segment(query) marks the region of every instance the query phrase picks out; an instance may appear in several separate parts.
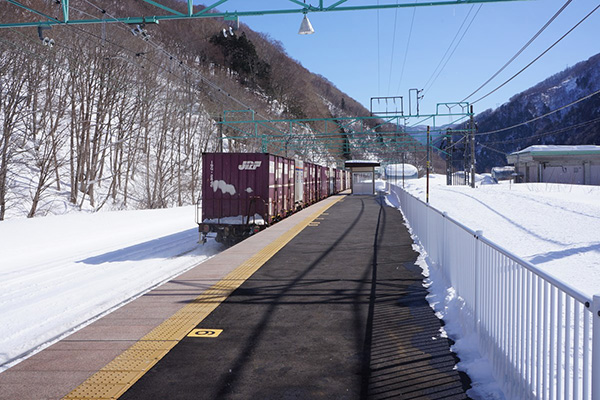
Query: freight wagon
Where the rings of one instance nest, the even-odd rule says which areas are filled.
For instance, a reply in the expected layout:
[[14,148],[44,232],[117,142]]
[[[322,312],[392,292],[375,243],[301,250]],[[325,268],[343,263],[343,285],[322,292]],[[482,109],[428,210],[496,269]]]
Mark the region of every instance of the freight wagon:
[[202,163],[202,196],[198,203],[196,219],[199,226],[201,241],[206,242],[207,235],[214,234],[217,241],[228,245],[232,245],[254,234],[304,207],[349,188],[350,180],[346,171],[265,153],[204,153]]

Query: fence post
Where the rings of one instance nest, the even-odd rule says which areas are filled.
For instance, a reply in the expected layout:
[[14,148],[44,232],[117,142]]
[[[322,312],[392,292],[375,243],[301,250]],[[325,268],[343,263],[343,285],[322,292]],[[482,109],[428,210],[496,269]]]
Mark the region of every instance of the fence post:
[[476,330],[478,338],[480,337],[480,322],[479,313],[480,291],[480,276],[481,254],[481,242],[480,237],[484,236],[482,230],[478,230],[475,234],[476,243],[475,244],[474,282],[475,302],[473,310],[474,314]]
[[592,389],[592,400],[600,400],[600,295],[594,295],[593,300],[592,313],[593,321],[592,344],[592,369],[591,373]]
[[441,262],[440,264],[443,269],[446,269],[447,265],[446,247],[447,235],[447,222],[448,214],[447,212],[443,212],[442,233],[442,247]]

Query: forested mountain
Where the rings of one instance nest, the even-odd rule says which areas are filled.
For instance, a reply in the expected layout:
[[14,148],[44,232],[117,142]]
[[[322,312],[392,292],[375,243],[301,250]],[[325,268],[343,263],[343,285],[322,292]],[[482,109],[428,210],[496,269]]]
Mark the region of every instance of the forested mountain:
[[[194,203],[200,194],[201,154],[220,148],[220,137],[240,136],[235,129],[218,129],[215,124],[226,110],[253,110],[255,119],[312,118],[338,118],[346,116],[368,116],[368,111],[357,102],[343,93],[324,77],[311,73],[285,53],[282,44],[243,25],[234,33],[224,19],[205,19],[172,21],[159,24],[129,25],[114,22],[90,25],[54,26],[50,29],[25,28],[1,30],[0,38],[0,221],[10,216],[30,216],[60,213],[72,208],[94,210],[102,208],[155,208]],[[147,2],[117,0],[100,2],[70,1],[70,19],[82,19],[153,15],[158,9]],[[332,162],[337,158],[350,156],[340,143],[339,148],[330,148],[297,155],[320,162]],[[30,12],[6,2],[0,2],[1,21],[31,20]],[[222,141],[226,151],[261,151],[260,140]],[[30,0],[28,5],[50,16],[61,17],[60,1]],[[163,0],[162,5],[185,12],[187,1]],[[230,114],[230,118],[252,119],[252,112]],[[312,133],[309,124],[304,133]]]
[[520,150],[534,144],[571,145],[600,144],[600,94],[592,96],[587,99],[545,117],[512,129],[490,134],[486,133],[517,125],[551,112],[600,90],[600,53],[545,80],[533,87],[512,97],[509,102],[494,110],[486,110],[475,117],[481,135],[477,137],[477,168],[479,172],[489,171],[491,167],[507,164],[505,154]]

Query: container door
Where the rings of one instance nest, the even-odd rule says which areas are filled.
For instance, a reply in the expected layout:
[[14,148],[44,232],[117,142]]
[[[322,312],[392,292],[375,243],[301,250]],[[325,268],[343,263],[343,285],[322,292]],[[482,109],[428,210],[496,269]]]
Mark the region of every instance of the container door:
[[299,160],[295,160],[295,195],[294,201],[296,204],[304,202],[304,163]]

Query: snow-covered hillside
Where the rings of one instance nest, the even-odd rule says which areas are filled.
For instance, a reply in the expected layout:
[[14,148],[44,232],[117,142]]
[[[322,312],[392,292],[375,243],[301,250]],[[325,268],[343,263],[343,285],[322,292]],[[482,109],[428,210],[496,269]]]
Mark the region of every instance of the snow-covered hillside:
[[517,125],[560,108],[594,93],[600,89],[600,53],[548,78],[531,88],[514,96],[506,103],[494,110],[487,110],[480,113],[475,117],[480,135],[477,139],[477,169],[489,171],[492,167],[505,165],[506,159],[505,154],[520,150],[532,145],[546,144],[571,145],[597,144],[599,139],[600,93],[553,114],[528,124],[490,134],[486,133]]

